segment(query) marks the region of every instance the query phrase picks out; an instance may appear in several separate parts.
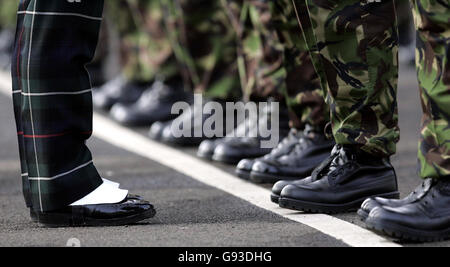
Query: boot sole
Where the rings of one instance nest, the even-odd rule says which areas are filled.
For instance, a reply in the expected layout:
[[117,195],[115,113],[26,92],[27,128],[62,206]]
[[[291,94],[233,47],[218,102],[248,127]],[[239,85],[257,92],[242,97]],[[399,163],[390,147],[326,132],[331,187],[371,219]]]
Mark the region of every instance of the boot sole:
[[279,204],[280,196],[281,195],[277,195],[273,193],[271,195],[271,201],[274,203]]
[[121,218],[105,219],[98,219],[86,218],[82,221],[74,221],[71,215],[54,213],[50,214],[43,214],[39,215],[39,217],[35,214],[34,216],[36,221],[40,227],[52,228],[69,227],[88,227],[97,226],[101,227],[112,226],[122,226],[127,225],[134,224],[141,221],[152,218],[156,215],[156,210],[152,209],[145,212]]
[[369,196],[352,201],[347,203],[337,204],[319,203],[303,201],[289,198],[285,198],[281,197],[279,200],[280,207],[299,211],[303,211],[309,213],[318,213],[333,214],[349,212],[357,211],[361,205],[367,198],[374,197],[398,197],[400,193],[397,191],[393,192],[375,195]]
[[419,230],[403,226],[397,225],[381,222],[371,221],[370,219],[366,221],[366,227],[371,230],[376,232],[390,237],[401,241],[414,242],[435,242],[449,240],[450,238],[450,227],[444,230],[434,231],[429,231]]
[[365,222],[367,219],[369,215],[369,212],[366,211],[362,209],[358,209],[357,213],[361,221]]

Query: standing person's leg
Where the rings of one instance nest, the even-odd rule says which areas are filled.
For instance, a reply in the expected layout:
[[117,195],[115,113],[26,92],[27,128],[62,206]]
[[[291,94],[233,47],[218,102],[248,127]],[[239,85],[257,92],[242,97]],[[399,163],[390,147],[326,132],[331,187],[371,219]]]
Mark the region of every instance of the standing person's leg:
[[[309,0],[309,21],[299,15],[306,0],[294,0],[293,3],[297,8],[298,19],[303,29],[313,62],[322,79],[323,87],[327,89],[327,102],[330,106],[333,135],[337,145],[331,156],[313,172],[310,183],[299,186],[292,185],[283,189],[280,202],[281,206],[291,208],[316,212],[341,212],[356,209],[366,197],[375,195],[398,196],[395,172],[388,159],[395,151],[395,145],[399,138],[396,95],[397,77],[397,34],[395,9],[393,0],[371,1],[319,1]],[[338,186],[340,193],[333,193]]]
[[[225,111],[225,101],[236,101],[240,98],[241,93],[237,68],[236,41],[234,30],[230,24],[219,0],[184,0],[178,1],[160,0],[163,5],[165,26],[170,41],[176,57],[186,90],[200,95],[204,98],[197,97],[194,105],[173,121],[165,123],[155,123],[150,130],[150,137],[172,145],[191,146],[197,146],[204,140],[222,137],[226,134],[226,124],[215,127],[212,132],[205,133],[203,124],[214,115],[203,113],[203,109],[208,102],[213,101],[220,104]],[[226,122],[226,111],[216,116],[222,115],[222,121]]]
[[419,176],[426,180],[411,195],[401,201],[387,201],[383,199],[369,200],[362,206],[370,213],[366,223],[370,227],[404,239],[424,241],[439,240],[449,238],[450,221],[449,212],[450,195],[448,189],[450,185],[450,107],[450,64],[449,58],[450,44],[450,4],[433,0],[413,0],[417,33],[417,41],[416,62],[423,113],[418,155],[419,163]]
[[[96,0],[70,3],[65,1],[24,0],[19,4],[18,23],[12,69],[14,104],[18,132],[25,197],[27,204],[44,224],[76,225],[90,223],[97,224],[95,216],[109,214],[112,219],[119,219],[118,210],[116,206],[109,210],[103,210],[99,203],[115,203],[128,200],[125,192],[111,189],[111,198],[117,202],[106,202],[102,199],[95,199],[94,202],[84,201],[86,197],[99,189],[103,190],[105,186],[93,163],[92,156],[85,142],[92,134],[92,100],[89,77],[85,67],[94,55],[100,25],[102,18],[103,0]],[[154,210],[148,203],[140,207],[140,203],[126,204],[136,208],[133,215],[142,214],[143,210]],[[97,208],[100,213],[96,214],[85,213]],[[82,205],[70,206],[75,203],[83,203]]]
[[[129,126],[149,126],[158,121],[166,121],[176,118],[171,112],[173,104],[180,101],[187,101],[188,95],[183,88],[176,59],[167,33],[164,28],[164,13],[160,0],[126,0],[122,1],[108,1],[106,6],[111,8],[106,11],[110,16],[120,18],[116,24],[119,31],[121,40],[122,70],[122,76],[128,81],[146,85],[142,94],[133,103],[125,103],[120,100],[113,105],[110,112],[111,117],[120,123]],[[121,94],[132,95],[133,91],[129,91],[126,86],[119,88],[121,93],[117,94],[114,90],[108,90],[108,84],[102,95],[113,99]],[[98,94],[94,90],[94,102]]]
[[[285,72],[283,66],[283,46],[279,41],[278,37],[272,26],[271,17],[271,11],[273,7],[273,1],[253,0],[249,1],[235,0],[220,0],[221,4],[228,19],[228,24],[232,26],[236,38],[237,48],[237,59],[242,90],[244,95],[243,100],[248,107],[253,106],[259,109],[258,116],[248,116],[243,122],[239,121],[239,125],[224,138],[216,140],[205,140],[199,147],[198,156],[230,164],[236,164],[244,158],[257,158],[265,155],[272,150],[273,146],[263,147],[263,142],[273,138],[273,145],[278,144],[279,139],[283,139],[289,133],[288,113],[284,98],[285,84]],[[258,129],[270,129],[270,125],[274,134],[263,137]],[[271,108],[277,104],[280,108],[275,110]],[[272,124],[274,119],[278,120]],[[279,116],[275,116],[277,111]]]
[[[252,181],[261,182],[273,182],[281,180],[293,180],[310,175],[314,168],[327,158],[333,146],[333,142],[324,136],[324,127],[328,119],[328,110],[325,103],[317,74],[310,60],[309,54],[303,38],[290,0],[275,1],[268,14],[261,19],[265,29],[275,35],[282,49],[281,54],[281,64],[279,68],[284,71],[283,84],[286,89],[285,100],[290,111],[291,127],[291,136],[297,138],[298,144],[292,149],[279,153],[280,149],[274,149],[277,156],[260,159],[253,165],[250,177]],[[276,185],[276,191],[280,191]],[[256,2],[266,2],[260,0]]]

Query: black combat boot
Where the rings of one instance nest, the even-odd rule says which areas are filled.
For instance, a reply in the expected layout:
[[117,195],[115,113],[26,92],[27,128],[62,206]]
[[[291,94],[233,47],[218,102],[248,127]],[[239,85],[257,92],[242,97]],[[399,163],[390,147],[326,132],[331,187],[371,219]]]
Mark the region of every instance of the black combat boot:
[[322,131],[315,131],[310,126],[306,126],[302,136],[300,137],[298,142],[292,150],[288,153],[275,159],[269,160],[262,160],[255,163],[252,168],[250,178],[253,182],[260,183],[274,183],[281,180],[297,180],[309,176],[314,169],[330,155],[330,151],[333,149],[334,141],[327,139]]
[[351,211],[356,211],[361,205],[366,198],[379,196],[391,198],[399,195],[395,171],[388,158],[382,158],[373,156],[353,146],[343,146],[338,149],[334,149],[334,153],[317,168],[314,171],[311,178],[311,182],[300,185],[287,185],[282,191],[279,201],[280,207],[315,213],[339,213]]
[[289,131],[288,136],[281,141],[276,148],[272,149],[271,152],[263,157],[255,159],[244,159],[239,162],[236,168],[236,175],[241,178],[249,180],[250,178],[251,171],[254,164],[259,161],[271,161],[284,155],[288,154],[295,146],[299,141],[303,133],[304,132],[298,130],[294,128]]
[[119,103],[115,104],[110,111],[111,117],[123,125],[132,126],[149,126],[158,121],[164,122],[175,118],[175,115],[171,113],[172,106],[177,102],[182,101],[187,101],[188,96],[183,90],[182,86],[176,85],[169,85],[165,84],[161,81],[157,81],[145,91],[136,103],[130,105]]
[[[217,140],[212,155],[212,160],[229,164],[237,164],[241,160],[245,158],[255,158],[263,156],[271,152],[273,147],[263,147],[262,142],[270,139],[270,136],[266,138],[261,137],[258,131],[262,126],[265,129],[270,129],[271,121],[272,118],[271,113],[270,106],[260,113],[258,117],[251,117],[246,121],[242,122],[240,126],[228,137]],[[288,135],[289,129],[288,112],[286,107],[279,111],[279,125],[278,129],[271,129],[273,130],[278,130],[279,138],[282,139]],[[198,155],[207,155],[206,145],[200,145]],[[248,136],[252,132],[258,136],[252,137]],[[213,148],[210,145],[209,148]],[[204,141],[205,143],[209,141]]]
[[405,241],[413,241],[426,242],[446,240],[450,238],[450,177],[446,177],[439,180],[432,180],[425,182],[431,186],[424,186],[425,190],[421,191],[420,197],[414,197],[414,201],[395,207],[387,206],[377,207],[373,208],[365,222],[368,228]]
[[129,81],[122,76],[118,76],[118,77],[110,81],[98,88],[93,88],[93,104],[95,108],[105,110],[110,110],[113,105],[117,103],[127,104],[131,104],[136,102],[141,96],[144,91],[148,88],[148,84],[144,83]]
[[393,199],[377,197],[373,198],[369,198],[365,200],[358,211],[358,215],[360,216],[361,220],[365,221],[369,215],[370,211],[376,207],[386,206],[393,207],[397,207],[412,203],[423,196],[430,188],[432,184],[432,179],[425,179],[415,190],[406,197],[402,199]]

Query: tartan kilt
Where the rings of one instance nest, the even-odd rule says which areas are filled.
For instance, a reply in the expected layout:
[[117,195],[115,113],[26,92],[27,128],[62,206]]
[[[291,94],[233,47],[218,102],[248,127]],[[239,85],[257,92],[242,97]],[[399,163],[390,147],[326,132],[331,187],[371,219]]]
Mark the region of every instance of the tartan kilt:
[[103,0],[21,0],[18,8],[16,36],[12,64],[13,98],[22,172],[23,190],[27,206],[43,212],[60,209],[82,198],[97,188],[103,182],[93,163],[91,154],[85,142],[92,135],[92,100],[90,80],[85,65],[93,59],[102,18]]

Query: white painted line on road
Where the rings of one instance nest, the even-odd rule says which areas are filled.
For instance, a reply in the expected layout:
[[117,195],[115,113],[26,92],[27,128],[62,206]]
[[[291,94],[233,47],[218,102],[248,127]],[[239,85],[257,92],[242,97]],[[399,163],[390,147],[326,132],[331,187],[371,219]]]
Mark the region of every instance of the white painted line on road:
[[[133,131],[119,125],[107,118],[98,114],[94,114],[94,135],[99,138],[121,148],[129,151],[169,167],[198,181],[226,192],[234,196],[249,202],[256,206],[279,215],[290,220],[306,225],[347,244],[351,246],[362,247],[400,247],[400,245],[390,241],[370,231],[351,223],[332,216],[321,214],[307,214],[295,212],[280,208],[270,201],[270,192],[269,190],[242,180],[224,171],[190,155],[178,150],[151,140]],[[11,95],[9,78],[0,73],[0,91],[5,93]]]

